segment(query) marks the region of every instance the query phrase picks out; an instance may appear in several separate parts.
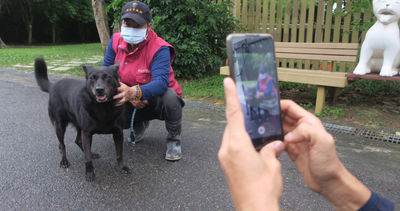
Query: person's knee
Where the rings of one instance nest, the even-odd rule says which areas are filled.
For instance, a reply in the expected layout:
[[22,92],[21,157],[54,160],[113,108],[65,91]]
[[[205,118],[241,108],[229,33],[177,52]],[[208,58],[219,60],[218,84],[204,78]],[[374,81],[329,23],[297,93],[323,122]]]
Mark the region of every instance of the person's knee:
[[182,108],[184,104],[183,101],[179,95],[173,89],[169,88],[168,88],[166,92],[163,94],[162,99],[164,106],[166,106],[168,108],[175,108],[179,107]]

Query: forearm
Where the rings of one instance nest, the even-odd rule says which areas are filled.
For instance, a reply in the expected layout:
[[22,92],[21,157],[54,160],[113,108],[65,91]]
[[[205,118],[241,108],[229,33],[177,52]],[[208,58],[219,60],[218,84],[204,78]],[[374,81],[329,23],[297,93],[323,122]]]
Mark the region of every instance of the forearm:
[[342,167],[338,172],[337,176],[334,181],[329,183],[326,187],[323,187],[323,191],[321,193],[329,202],[335,210],[358,210],[367,202],[371,195],[371,191],[362,183],[355,177],[341,164]]

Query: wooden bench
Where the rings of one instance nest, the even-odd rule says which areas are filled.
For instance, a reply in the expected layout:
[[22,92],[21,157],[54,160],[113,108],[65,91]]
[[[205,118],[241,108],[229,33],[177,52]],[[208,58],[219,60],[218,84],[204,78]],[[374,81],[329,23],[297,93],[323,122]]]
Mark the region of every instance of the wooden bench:
[[[321,113],[325,102],[326,90],[327,87],[331,87],[344,88],[348,83],[345,70],[346,66],[344,65],[350,65],[349,70],[352,71],[357,60],[358,50],[358,43],[302,43],[280,42],[275,42],[275,50],[277,62],[278,80],[281,81],[301,83],[315,85],[317,86],[317,96],[315,105],[315,113]],[[229,66],[220,67],[220,74],[229,75]],[[333,71],[340,63],[341,72]]]

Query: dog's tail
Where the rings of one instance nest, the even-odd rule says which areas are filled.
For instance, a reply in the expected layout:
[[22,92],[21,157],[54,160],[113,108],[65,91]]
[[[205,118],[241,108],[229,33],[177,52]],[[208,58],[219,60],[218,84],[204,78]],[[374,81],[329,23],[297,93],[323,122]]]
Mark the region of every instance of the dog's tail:
[[51,83],[48,79],[47,72],[47,66],[43,58],[37,58],[36,57],[34,66],[35,76],[37,83],[42,91],[47,92],[49,92],[49,89],[51,85]]

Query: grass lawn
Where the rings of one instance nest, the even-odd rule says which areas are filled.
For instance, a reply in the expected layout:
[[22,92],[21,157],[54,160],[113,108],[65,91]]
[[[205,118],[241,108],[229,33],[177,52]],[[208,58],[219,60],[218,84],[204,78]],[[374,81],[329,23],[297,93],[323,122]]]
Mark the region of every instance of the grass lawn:
[[16,64],[25,65],[32,65],[35,58],[40,57],[45,58],[46,62],[49,62],[57,60],[65,60],[69,61],[75,59],[86,58],[94,56],[103,56],[101,45],[100,43],[93,43],[89,44],[82,44],[64,45],[48,46],[16,47],[14,48],[12,47],[0,49],[0,67],[11,67]]

